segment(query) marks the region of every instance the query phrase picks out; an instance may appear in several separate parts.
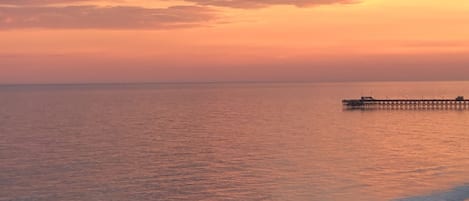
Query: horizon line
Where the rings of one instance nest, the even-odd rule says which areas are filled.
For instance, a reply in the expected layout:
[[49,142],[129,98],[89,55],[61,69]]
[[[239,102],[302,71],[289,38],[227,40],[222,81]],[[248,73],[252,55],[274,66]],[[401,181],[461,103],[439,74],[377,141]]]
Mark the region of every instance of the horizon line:
[[134,85],[157,84],[164,84],[168,85],[173,84],[236,84],[287,84],[316,83],[321,84],[330,83],[374,83],[379,82],[383,83],[402,82],[465,82],[469,81],[469,80],[341,80],[333,81],[335,80],[327,81],[292,81],[286,80],[284,81],[171,81],[157,82],[159,81],[151,82],[146,81],[144,82],[73,82],[63,83],[59,82],[43,83],[0,83],[0,86],[38,86],[71,85]]

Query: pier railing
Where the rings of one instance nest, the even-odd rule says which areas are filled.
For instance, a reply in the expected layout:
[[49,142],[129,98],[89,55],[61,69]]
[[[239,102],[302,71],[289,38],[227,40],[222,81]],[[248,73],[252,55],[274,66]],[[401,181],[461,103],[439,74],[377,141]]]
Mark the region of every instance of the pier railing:
[[347,99],[342,101],[345,108],[350,109],[368,109],[366,108],[375,109],[469,109],[469,100],[464,99],[464,97],[460,96],[454,99],[376,99],[372,97],[363,97],[360,99]]

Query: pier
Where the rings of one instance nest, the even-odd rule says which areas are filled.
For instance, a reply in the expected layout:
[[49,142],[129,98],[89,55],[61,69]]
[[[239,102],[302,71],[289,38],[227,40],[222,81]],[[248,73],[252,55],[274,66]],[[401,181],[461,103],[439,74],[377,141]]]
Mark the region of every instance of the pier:
[[341,101],[346,109],[469,109],[469,98],[467,101],[463,96],[459,96],[454,99],[376,99],[372,97],[362,97],[359,99],[348,99]]

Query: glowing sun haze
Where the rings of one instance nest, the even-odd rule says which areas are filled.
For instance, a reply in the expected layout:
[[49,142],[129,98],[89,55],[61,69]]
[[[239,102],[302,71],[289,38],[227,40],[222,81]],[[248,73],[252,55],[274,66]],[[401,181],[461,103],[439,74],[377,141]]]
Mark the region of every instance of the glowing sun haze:
[[357,81],[380,80],[464,80],[469,78],[469,5],[466,0],[443,1],[439,0],[239,0],[0,0],[0,84],[19,83],[74,83],[97,82],[160,82],[225,81]]

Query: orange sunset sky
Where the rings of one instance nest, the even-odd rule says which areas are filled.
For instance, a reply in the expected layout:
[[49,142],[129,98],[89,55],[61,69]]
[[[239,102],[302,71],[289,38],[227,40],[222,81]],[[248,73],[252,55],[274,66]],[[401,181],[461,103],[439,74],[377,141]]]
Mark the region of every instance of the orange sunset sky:
[[363,81],[386,80],[469,80],[469,2],[465,0],[236,0],[6,0],[0,0],[0,84],[33,83],[139,82],[201,82],[224,81]]

